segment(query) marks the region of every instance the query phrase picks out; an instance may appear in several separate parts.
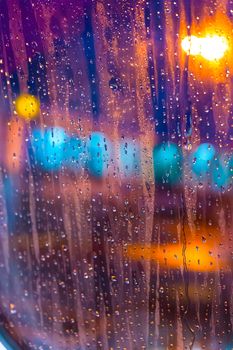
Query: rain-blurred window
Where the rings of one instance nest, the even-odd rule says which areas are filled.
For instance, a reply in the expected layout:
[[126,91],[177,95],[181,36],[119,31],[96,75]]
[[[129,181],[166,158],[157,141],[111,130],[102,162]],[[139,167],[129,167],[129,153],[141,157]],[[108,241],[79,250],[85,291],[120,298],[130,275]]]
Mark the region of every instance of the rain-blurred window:
[[168,350],[233,350],[233,308],[232,277],[233,237],[232,233],[233,197],[233,0],[0,0],[0,297],[0,350]]

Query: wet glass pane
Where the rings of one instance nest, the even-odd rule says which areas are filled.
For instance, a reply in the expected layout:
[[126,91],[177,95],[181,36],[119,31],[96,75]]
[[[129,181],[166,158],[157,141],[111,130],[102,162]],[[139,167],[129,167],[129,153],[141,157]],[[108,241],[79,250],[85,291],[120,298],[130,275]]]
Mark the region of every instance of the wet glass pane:
[[232,238],[233,121],[233,0],[0,0],[0,349],[7,350],[125,350],[186,350],[233,350]]

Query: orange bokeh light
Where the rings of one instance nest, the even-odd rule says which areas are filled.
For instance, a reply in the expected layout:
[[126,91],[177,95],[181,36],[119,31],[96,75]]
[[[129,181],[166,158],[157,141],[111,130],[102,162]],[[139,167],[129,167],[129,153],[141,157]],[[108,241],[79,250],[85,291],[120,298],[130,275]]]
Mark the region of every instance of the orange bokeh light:
[[126,255],[133,260],[145,260],[154,261],[158,262],[160,266],[174,269],[176,268],[187,267],[188,270],[197,271],[216,271],[227,266],[227,260],[225,254],[221,255],[220,250],[217,250],[213,244],[202,243],[198,241],[194,241],[187,244],[186,248],[181,244],[169,244],[157,246],[158,245],[147,245],[133,244],[128,246],[126,250]]
[[221,82],[226,84],[226,78],[232,74],[231,63],[233,59],[233,49],[232,45],[233,29],[232,23],[227,15],[223,12],[218,11],[214,16],[205,16],[205,19],[201,21],[193,21],[188,34],[187,29],[182,23],[180,34],[181,40],[180,48],[181,50],[181,64],[185,66],[188,55],[188,68],[197,81],[202,81],[206,83],[212,82],[217,83]]
[[217,61],[223,58],[229,46],[227,39],[223,36],[213,35],[209,35],[205,37],[202,38],[198,37],[191,35],[193,36],[188,36],[183,39],[182,42],[182,47],[185,52],[189,55],[196,56],[200,56],[209,61]]

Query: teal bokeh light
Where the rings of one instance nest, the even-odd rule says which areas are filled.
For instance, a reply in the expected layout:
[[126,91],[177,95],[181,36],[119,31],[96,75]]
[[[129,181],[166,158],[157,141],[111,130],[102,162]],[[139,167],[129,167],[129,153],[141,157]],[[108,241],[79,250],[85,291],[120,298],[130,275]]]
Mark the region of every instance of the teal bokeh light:
[[139,145],[131,140],[125,140],[121,142],[120,147],[120,172],[121,176],[125,177],[138,176],[140,173],[140,149]]
[[182,174],[183,158],[181,149],[177,145],[173,143],[167,142],[168,143],[163,143],[156,146],[153,151],[153,157],[154,167],[155,181],[159,183],[166,183],[175,184],[179,183],[182,179]]
[[226,346],[225,350],[233,350],[233,343],[231,344],[226,345]]
[[44,130],[40,129],[34,129],[32,133],[31,144],[36,164],[45,170],[49,171],[58,170],[61,168],[63,162],[65,145],[68,139],[68,137],[64,129],[60,127],[49,127]]
[[64,164],[66,167],[75,171],[80,171],[85,168],[87,155],[86,146],[84,141],[77,137],[71,137],[68,141],[65,146],[64,153]]
[[229,162],[227,158],[221,157],[216,157],[213,162],[211,169],[211,174],[212,186],[214,190],[219,191],[227,189],[227,188],[230,184],[230,171]]
[[193,172],[199,177],[206,177],[206,176],[210,170],[210,168],[214,159],[215,154],[216,152],[214,146],[208,143],[202,143],[204,144],[200,144],[192,155],[191,158],[191,167]]
[[92,132],[87,142],[87,169],[90,174],[94,177],[101,177],[105,174],[110,163],[111,155],[112,151],[112,147],[110,142],[103,133],[99,132]]

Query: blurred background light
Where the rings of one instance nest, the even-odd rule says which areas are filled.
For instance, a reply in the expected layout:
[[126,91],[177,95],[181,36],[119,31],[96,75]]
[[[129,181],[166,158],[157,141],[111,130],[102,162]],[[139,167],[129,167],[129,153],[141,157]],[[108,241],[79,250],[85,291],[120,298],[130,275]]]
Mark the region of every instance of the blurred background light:
[[208,143],[204,143],[199,145],[191,156],[191,166],[192,170],[197,176],[206,177],[207,174],[210,169],[210,167],[214,158],[216,152],[214,146]]
[[225,349],[226,350],[233,350],[233,344],[228,344]]
[[162,182],[174,184],[180,182],[182,178],[182,165],[183,161],[182,152],[180,148],[176,144],[167,142],[169,143],[162,143],[156,146],[153,151],[153,155],[154,169],[155,179],[158,183],[162,183]]
[[20,350],[19,346],[16,343],[13,339],[5,330],[1,325],[0,327],[0,350]]
[[230,182],[229,162],[222,156],[223,157],[219,156],[213,161],[211,172],[212,181],[212,185],[214,190],[224,190],[229,186]]
[[139,144],[133,141],[133,140],[128,139],[123,141],[122,141],[120,145],[120,175],[124,177],[134,176],[138,176],[140,172],[140,149]]
[[200,55],[207,60],[210,61],[220,60],[225,54],[228,48],[228,42],[226,38],[222,36],[214,35],[207,35],[206,37],[200,38],[197,37],[192,35],[193,36],[188,36],[183,39],[182,42],[182,49],[189,55],[194,55],[192,56]]
[[68,140],[67,134],[63,128],[59,127],[51,127],[44,130],[38,129],[33,130],[31,139],[31,143],[36,164],[42,168],[49,171],[55,170],[59,170],[61,168],[64,157],[64,151],[65,145]]
[[110,163],[110,159],[112,151],[111,143],[110,142],[103,133],[99,132],[92,132],[87,142],[87,168],[90,174],[94,177],[101,177],[105,174],[108,167]]
[[228,168],[229,172],[229,176],[231,183],[233,179],[233,156],[231,155],[229,155]]
[[71,137],[68,141],[65,146],[64,153],[64,165],[69,168],[78,171],[82,170],[85,166],[86,162],[86,158],[87,154],[86,153],[86,149],[84,141],[77,137]]
[[182,49],[189,55],[199,55],[201,51],[201,43],[200,39],[195,36],[191,35],[193,36],[188,36],[183,39],[182,42]]
[[40,111],[40,104],[38,100],[35,96],[28,94],[22,94],[16,99],[15,104],[16,113],[22,118],[28,121],[37,117]]
[[[178,268],[182,264],[183,258],[183,244],[175,244],[165,244],[161,246],[151,245],[153,246],[136,244],[126,246],[128,247],[126,252],[127,256],[134,260],[140,261],[141,260],[156,261],[162,266],[166,266],[170,268]],[[219,267],[225,268],[228,262],[227,257],[220,254],[220,250],[215,249],[215,244],[214,240],[209,242],[204,245],[200,240],[193,241],[187,243],[186,250],[186,260],[187,268],[191,271],[217,271]]]
[[228,43],[225,37],[214,35],[212,36],[205,36],[207,37],[201,39],[201,54],[203,58],[210,61],[219,60],[224,56],[226,51],[228,47]]

